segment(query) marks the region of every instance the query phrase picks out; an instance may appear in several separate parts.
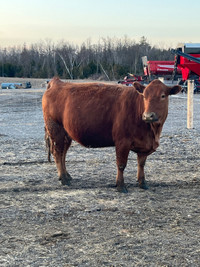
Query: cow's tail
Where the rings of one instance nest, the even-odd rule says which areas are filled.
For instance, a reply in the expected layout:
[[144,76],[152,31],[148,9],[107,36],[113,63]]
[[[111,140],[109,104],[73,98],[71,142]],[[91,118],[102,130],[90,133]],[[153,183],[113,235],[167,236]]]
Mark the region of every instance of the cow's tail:
[[50,136],[48,134],[46,127],[45,128],[45,139],[46,147],[48,158],[48,162],[51,162],[51,156],[52,152],[51,141]]

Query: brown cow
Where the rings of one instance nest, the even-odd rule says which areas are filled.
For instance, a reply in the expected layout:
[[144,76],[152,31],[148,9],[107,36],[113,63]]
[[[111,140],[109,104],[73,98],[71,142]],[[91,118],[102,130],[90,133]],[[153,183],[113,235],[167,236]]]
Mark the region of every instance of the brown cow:
[[64,83],[55,77],[49,84],[47,89],[43,96],[42,103],[45,126],[46,136],[56,163],[59,177],[63,185],[70,184],[71,177],[66,170],[65,161],[66,153],[73,139],[82,145],[88,147],[104,147],[115,146],[116,150],[117,171],[116,184],[118,191],[127,192],[124,182],[123,172],[127,164],[128,155],[130,150],[137,153],[138,169],[137,177],[140,188],[146,189],[147,187],[145,182],[144,167],[147,156],[154,152],[159,145],[160,134],[168,113],[168,95],[177,94],[182,88],[177,85],[172,87],[168,87],[158,80],[151,82],[146,88],[137,82],[133,83],[133,87],[125,87],[121,85],[117,85],[98,83]]

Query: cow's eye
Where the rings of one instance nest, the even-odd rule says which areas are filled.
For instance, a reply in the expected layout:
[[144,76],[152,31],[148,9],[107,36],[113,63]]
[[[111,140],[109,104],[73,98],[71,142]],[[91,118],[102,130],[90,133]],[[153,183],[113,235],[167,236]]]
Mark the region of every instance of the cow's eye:
[[161,99],[165,99],[166,95],[164,94],[162,94],[161,97]]

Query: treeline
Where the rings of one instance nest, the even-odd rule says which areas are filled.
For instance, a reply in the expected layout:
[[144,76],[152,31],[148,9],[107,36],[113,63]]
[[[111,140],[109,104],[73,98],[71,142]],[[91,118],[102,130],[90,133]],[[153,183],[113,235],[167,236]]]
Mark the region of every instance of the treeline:
[[51,40],[47,40],[30,46],[14,47],[0,49],[0,76],[9,77],[45,78],[50,78],[54,76],[58,76],[65,79],[77,79],[92,78],[96,79],[100,77],[109,80],[116,80],[122,78],[128,73],[143,75],[141,56],[147,56],[149,60],[173,60],[173,56],[170,51],[170,49],[161,49],[150,45],[144,36],[137,42],[126,37],[122,39],[112,38],[103,38],[96,44],[91,44],[90,40],[78,46],[62,41],[56,45]]

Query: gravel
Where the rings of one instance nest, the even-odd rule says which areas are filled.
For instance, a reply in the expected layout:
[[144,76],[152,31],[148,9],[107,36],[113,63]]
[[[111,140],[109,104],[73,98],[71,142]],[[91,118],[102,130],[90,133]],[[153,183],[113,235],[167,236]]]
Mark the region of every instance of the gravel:
[[44,126],[41,105],[41,100],[45,89],[39,87],[31,89],[0,90],[0,145],[1,149],[0,160],[0,191],[1,195],[0,204],[0,266],[108,266],[199,266],[200,258],[200,167],[199,163],[200,131],[199,115],[200,95],[194,95],[194,129],[186,129],[187,105],[186,95],[180,94],[170,98],[169,113],[167,120],[164,126],[158,150],[148,157],[145,169],[149,189],[144,191],[137,187],[136,178],[137,165],[136,160],[136,154],[130,153],[127,167],[125,171],[125,179],[129,194],[119,194],[114,187],[116,174],[115,155],[115,148],[87,149],[74,142],[68,153],[67,160],[68,169],[73,179],[71,187],[62,186],[58,180],[55,162],[47,163],[44,140]]

